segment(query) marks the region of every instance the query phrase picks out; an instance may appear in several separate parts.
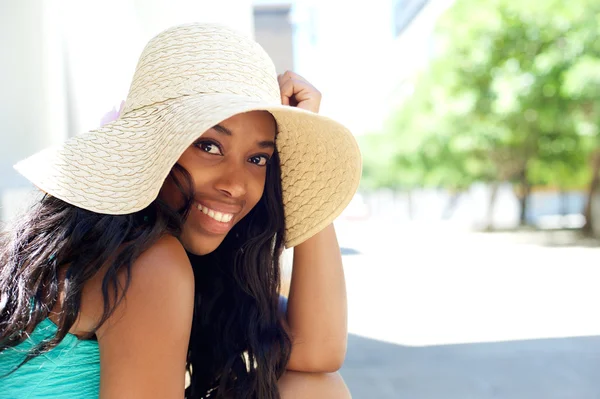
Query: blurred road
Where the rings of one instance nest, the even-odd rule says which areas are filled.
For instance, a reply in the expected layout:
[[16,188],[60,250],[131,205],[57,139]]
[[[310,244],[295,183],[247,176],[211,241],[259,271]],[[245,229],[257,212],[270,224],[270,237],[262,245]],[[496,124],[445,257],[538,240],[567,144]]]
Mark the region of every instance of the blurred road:
[[343,253],[348,288],[350,337],[347,360],[342,371],[355,399],[392,398],[425,399],[509,398],[538,399],[570,398],[585,399],[600,398],[600,248],[589,242],[582,242],[572,232],[474,233],[446,224],[395,225],[383,219],[363,222],[337,222],[336,227]]

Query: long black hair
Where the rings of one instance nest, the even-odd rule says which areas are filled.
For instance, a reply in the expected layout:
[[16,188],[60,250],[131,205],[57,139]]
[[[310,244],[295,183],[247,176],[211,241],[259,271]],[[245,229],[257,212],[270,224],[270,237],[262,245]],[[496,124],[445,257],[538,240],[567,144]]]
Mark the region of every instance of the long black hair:
[[[165,234],[180,236],[184,222],[191,208],[194,194],[191,176],[180,165],[175,165],[169,177],[174,180],[185,200],[183,208],[175,210],[158,198],[144,210],[128,215],[103,215],[76,207],[47,194],[10,230],[0,235],[0,352],[21,343],[50,312],[57,303],[61,282],[64,299],[58,318],[56,336],[40,344],[27,355],[23,363],[57,346],[68,333],[79,316],[82,290],[86,282],[103,268],[102,292],[104,299],[104,310],[100,322],[84,339],[93,339],[95,331],[110,317],[129,286],[132,265],[139,256]],[[276,383],[283,374],[290,355],[291,343],[278,310],[280,278],[279,261],[285,238],[285,228],[279,159],[276,151],[268,164],[264,194],[257,205],[231,231],[216,251],[206,256],[189,255],[194,271],[196,287],[194,316],[187,361],[190,384],[186,390],[186,398],[280,398]],[[126,284],[122,288],[117,277],[123,269],[126,273]]]
[[268,167],[264,194],[258,203],[243,220],[238,223],[215,252],[203,257],[191,256],[195,276],[196,292],[195,312],[189,349],[188,368],[192,378],[186,395],[190,398],[200,398],[208,390],[213,389],[211,397],[254,398],[278,398],[277,381],[285,370],[292,344],[282,325],[278,309],[280,280],[279,259],[283,248],[285,227],[278,154],[275,152]]

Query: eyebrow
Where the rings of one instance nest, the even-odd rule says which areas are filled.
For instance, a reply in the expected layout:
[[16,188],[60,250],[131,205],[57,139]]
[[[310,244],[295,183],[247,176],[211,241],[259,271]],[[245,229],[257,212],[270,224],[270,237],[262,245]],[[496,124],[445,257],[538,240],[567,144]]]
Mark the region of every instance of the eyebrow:
[[[220,133],[231,137],[233,135],[232,131],[223,126],[219,124],[218,124],[214,126],[213,127],[214,130]],[[263,149],[272,148],[274,149],[276,146],[274,141],[270,140],[265,140],[267,141],[261,141],[257,143],[259,147]]]
[[218,125],[213,126],[213,129],[220,133],[224,134],[228,136],[232,136],[233,134],[230,130],[221,125],[217,124]]

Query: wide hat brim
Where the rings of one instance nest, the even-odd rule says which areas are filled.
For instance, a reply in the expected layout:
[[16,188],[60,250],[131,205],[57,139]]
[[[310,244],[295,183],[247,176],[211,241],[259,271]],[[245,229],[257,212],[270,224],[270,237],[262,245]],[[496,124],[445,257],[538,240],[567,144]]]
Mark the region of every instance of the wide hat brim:
[[361,174],[361,156],[356,141],[350,131],[341,124],[326,117],[305,110],[235,94],[196,94],[165,101],[128,112],[119,119],[100,128],[72,138],[60,145],[43,150],[15,165],[15,169],[43,191],[77,207],[104,214],[129,214],[143,209],[156,199],[163,184],[173,166],[186,149],[211,127],[237,114],[257,110],[269,111],[278,123],[277,148],[280,155],[286,230],[286,247],[293,247],[316,234],[338,217],[351,200],[358,187]]

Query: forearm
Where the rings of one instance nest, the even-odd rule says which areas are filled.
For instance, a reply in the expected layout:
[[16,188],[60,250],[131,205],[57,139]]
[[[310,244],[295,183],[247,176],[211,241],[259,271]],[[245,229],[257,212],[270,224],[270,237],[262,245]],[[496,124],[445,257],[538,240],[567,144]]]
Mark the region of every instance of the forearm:
[[347,303],[345,281],[340,250],[333,225],[330,225],[310,239],[294,248],[293,270],[287,312],[287,319],[293,342],[292,358],[289,367],[306,371],[319,371],[327,369],[335,369],[340,367],[345,355],[347,336]]

